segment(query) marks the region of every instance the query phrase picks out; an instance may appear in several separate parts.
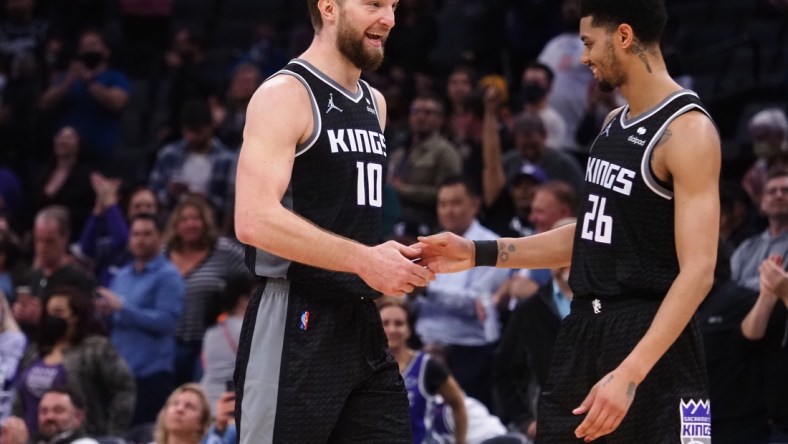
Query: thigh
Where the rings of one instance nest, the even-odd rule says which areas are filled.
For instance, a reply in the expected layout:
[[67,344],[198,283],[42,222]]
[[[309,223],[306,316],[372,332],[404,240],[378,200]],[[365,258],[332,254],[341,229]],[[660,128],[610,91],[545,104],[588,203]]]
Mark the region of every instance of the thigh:
[[412,440],[410,419],[408,408],[407,393],[396,362],[389,354],[386,359],[376,364],[377,368],[371,377],[353,391],[347,399],[329,441],[331,443],[370,443],[393,444],[411,444]]

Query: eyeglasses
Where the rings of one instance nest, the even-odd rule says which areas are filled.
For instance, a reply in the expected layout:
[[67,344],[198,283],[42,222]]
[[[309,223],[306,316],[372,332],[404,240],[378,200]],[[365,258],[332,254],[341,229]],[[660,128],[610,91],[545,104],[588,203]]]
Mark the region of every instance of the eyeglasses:
[[776,196],[778,193],[784,195],[784,196],[788,196],[788,187],[772,187],[765,190],[765,194],[769,196]]

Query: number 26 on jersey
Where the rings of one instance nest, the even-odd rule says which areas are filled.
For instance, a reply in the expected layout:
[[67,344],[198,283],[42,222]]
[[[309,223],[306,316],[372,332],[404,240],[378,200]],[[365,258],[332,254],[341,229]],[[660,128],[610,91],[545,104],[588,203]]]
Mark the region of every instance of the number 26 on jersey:
[[591,203],[591,209],[584,215],[581,234],[581,238],[588,240],[606,244],[610,244],[612,239],[613,221],[612,216],[605,214],[605,210],[607,199],[591,193],[588,198]]

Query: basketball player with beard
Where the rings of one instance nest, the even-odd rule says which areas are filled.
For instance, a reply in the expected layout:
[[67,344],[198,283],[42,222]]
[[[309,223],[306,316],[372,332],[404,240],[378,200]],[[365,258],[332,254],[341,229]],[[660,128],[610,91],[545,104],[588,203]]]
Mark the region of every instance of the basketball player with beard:
[[447,233],[421,239],[422,262],[435,272],[456,272],[476,265],[516,268],[558,268],[572,264],[569,282],[574,294],[571,311],[563,323],[556,342],[547,383],[542,388],[538,410],[537,442],[549,444],[596,441],[612,444],[710,443],[710,411],[702,343],[694,313],[712,285],[719,226],[718,185],[721,157],[718,131],[695,93],[681,88],[668,74],[658,43],[667,18],[663,0],[582,0],[580,34],[585,47],[581,58],[605,90],[618,88],[629,104],[611,112],[591,149],[585,179],[584,202],[577,223],[525,238],[475,242]]
[[331,442],[411,443],[407,396],[396,362],[387,350],[387,342],[374,301],[380,294],[402,295],[435,279],[430,271],[412,262],[421,250],[392,242],[376,245],[380,237],[382,186],[386,179],[385,102],[381,94],[359,78],[363,70],[375,69],[382,63],[384,42],[394,24],[397,0],[307,0],[316,36],[308,49],[260,86],[249,105],[237,173],[236,204],[236,227],[238,239],[246,245],[247,265],[261,279],[247,310],[240,339],[235,375],[237,399],[236,416],[241,444]]

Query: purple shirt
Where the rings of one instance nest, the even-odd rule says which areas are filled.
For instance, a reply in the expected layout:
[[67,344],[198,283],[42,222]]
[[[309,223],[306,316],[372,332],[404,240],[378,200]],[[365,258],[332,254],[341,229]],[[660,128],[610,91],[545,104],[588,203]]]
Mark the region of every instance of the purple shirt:
[[23,409],[22,416],[32,437],[38,430],[38,407],[41,399],[44,393],[53,387],[64,387],[66,384],[66,375],[64,367],[62,363],[53,365],[46,365],[43,360],[39,360],[23,371],[19,379],[17,390],[17,396],[19,396]]

